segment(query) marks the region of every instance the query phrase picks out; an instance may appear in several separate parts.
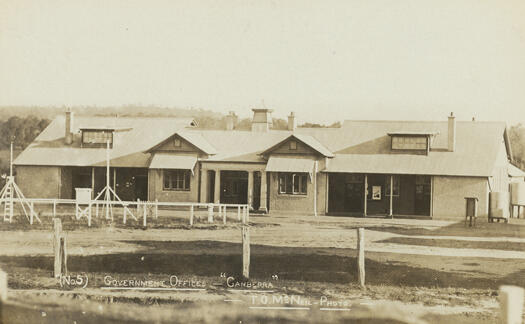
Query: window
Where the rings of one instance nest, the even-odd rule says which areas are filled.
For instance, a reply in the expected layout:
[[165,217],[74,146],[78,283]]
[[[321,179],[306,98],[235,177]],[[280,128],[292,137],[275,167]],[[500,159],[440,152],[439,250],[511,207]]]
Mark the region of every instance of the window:
[[430,176],[425,176],[417,175],[416,178],[415,182],[416,186],[416,195],[430,195],[431,187],[431,180]]
[[392,136],[392,150],[427,150],[427,137],[423,136]]
[[108,140],[111,146],[112,143],[113,145],[113,131],[111,130],[86,130],[82,131],[82,143],[85,144],[106,144]]
[[297,150],[297,142],[294,141],[290,141],[289,144],[289,149],[292,150]]
[[[394,175],[392,180],[393,182],[393,191],[392,189],[393,196],[399,196],[400,192],[400,180],[399,176]],[[390,196],[390,175],[386,175],[388,176],[385,176],[385,194],[386,196]]]
[[186,191],[190,191],[190,170],[163,170],[163,178],[164,190]]
[[175,138],[174,141],[174,146],[177,147],[181,147],[181,140],[177,138]]
[[282,194],[307,195],[307,189],[308,173],[279,173],[279,193]]

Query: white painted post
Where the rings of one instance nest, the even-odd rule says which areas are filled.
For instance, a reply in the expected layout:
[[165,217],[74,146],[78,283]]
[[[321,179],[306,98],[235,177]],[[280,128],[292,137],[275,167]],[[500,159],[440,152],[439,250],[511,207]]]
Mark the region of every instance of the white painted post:
[[250,262],[250,242],[249,227],[247,226],[243,226],[242,229],[242,234],[243,256],[243,275],[245,278],[249,278]]
[[390,175],[390,190],[389,211],[389,215],[392,219],[393,217],[393,175]]
[[57,203],[55,199],[53,202],[53,218],[56,217],[56,205]]
[[194,216],[194,207],[192,204],[190,207],[190,226],[193,226]]
[[357,231],[357,246],[358,254],[357,258],[358,270],[358,281],[361,288],[365,288],[365,259],[364,250],[365,246],[364,237],[364,228],[358,228]]
[[[2,307],[2,303],[8,300],[8,286],[7,273],[1,270],[0,271],[0,316],[1,316],[3,314],[1,313]],[[0,317],[0,318],[0,321],[2,318]]]
[[146,227],[147,225],[147,214],[146,203],[143,203],[142,207],[143,209],[143,227]]
[[241,207],[242,206],[238,205],[238,214],[237,212],[238,216],[238,221],[241,221]]
[[223,225],[226,225],[226,220],[227,216],[226,212],[227,214],[226,206],[223,206]]
[[158,199],[155,199],[155,219],[158,219]]
[[213,223],[213,210],[214,208],[212,204],[211,204],[209,205],[208,206],[208,223]]
[[55,278],[59,278],[61,273],[61,269],[60,246],[60,238],[62,235],[62,228],[61,219],[59,218],[55,218],[53,219],[54,231],[53,239],[54,261],[54,276]]
[[524,289],[517,286],[512,286],[504,285],[499,287],[499,297],[501,313],[501,324],[522,324],[522,319],[524,296]]

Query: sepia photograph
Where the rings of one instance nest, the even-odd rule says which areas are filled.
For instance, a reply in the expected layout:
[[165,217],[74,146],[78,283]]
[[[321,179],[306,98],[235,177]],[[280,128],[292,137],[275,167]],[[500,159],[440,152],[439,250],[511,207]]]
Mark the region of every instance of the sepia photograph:
[[290,323],[421,324],[525,324],[525,2],[521,0],[307,0],[0,0],[0,324]]

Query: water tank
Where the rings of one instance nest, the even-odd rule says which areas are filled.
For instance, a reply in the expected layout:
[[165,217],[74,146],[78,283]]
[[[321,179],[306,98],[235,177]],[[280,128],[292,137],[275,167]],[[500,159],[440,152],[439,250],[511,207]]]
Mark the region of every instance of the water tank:
[[490,192],[489,195],[489,217],[508,218],[509,216],[509,196],[507,192]]
[[511,184],[511,204],[514,205],[520,205],[525,206],[525,182],[514,182],[512,183]]

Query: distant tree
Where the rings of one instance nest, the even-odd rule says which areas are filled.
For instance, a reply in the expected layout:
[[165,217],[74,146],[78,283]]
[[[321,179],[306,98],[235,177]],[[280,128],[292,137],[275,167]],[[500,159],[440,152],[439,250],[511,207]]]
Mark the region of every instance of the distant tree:
[[509,128],[509,137],[513,153],[513,157],[515,161],[516,166],[525,171],[525,127],[521,124],[517,124]]

